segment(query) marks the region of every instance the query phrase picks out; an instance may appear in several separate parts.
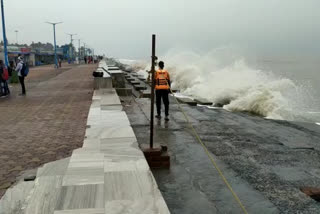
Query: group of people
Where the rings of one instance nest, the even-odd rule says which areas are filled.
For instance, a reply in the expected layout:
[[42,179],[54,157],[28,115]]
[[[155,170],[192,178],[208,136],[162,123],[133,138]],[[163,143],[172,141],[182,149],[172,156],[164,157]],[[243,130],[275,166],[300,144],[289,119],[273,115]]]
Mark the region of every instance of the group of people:
[[95,63],[94,60],[95,60],[94,57],[90,56],[85,56],[84,58],[85,64],[88,64]]
[[[161,100],[163,101],[165,108],[165,120],[168,121],[169,119],[169,98],[168,96],[171,90],[170,89],[171,85],[170,78],[168,71],[164,69],[164,62],[160,61],[158,65],[160,69],[156,71],[154,81],[156,93],[156,101],[157,113],[156,118],[161,119]],[[24,63],[22,56],[18,57],[18,61],[17,65],[15,69],[18,75],[22,90],[21,96],[26,96],[26,91],[24,81],[26,74],[25,70],[26,68],[26,63]],[[10,92],[8,85],[8,79],[4,78],[5,67],[2,60],[0,60],[0,97],[9,96]],[[11,76],[13,68],[14,70],[13,64],[10,63],[9,70],[9,76]]]
[[18,95],[22,96],[26,96],[26,92],[24,80],[28,72],[28,68],[27,63],[24,63],[23,57],[19,55],[18,59],[17,64],[15,67],[13,61],[11,61],[7,69],[2,60],[0,60],[0,96],[1,98],[6,97],[10,95],[10,91],[8,83],[9,83],[12,76],[14,69],[16,71],[18,76],[22,91],[22,93]]

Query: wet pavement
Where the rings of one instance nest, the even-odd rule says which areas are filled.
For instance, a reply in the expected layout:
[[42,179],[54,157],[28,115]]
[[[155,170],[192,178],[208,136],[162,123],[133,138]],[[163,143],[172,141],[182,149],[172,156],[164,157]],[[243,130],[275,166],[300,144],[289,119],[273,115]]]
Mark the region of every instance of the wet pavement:
[[[219,166],[237,194],[249,213],[320,213],[320,204],[301,192],[300,188],[306,186],[320,187],[320,126],[313,124],[269,120],[244,113],[233,113],[220,109],[210,109],[206,107],[181,105],[189,116],[190,120],[203,141],[215,158]],[[176,213],[242,213],[241,209],[223,182],[202,148],[194,138],[182,114],[171,96],[170,113],[170,121],[167,123],[162,120],[155,120],[155,142],[160,144],[167,145],[171,159],[171,170],[153,170],[154,175],[171,212]],[[122,97],[124,106],[134,130],[140,144],[149,142],[149,98],[138,99]]]

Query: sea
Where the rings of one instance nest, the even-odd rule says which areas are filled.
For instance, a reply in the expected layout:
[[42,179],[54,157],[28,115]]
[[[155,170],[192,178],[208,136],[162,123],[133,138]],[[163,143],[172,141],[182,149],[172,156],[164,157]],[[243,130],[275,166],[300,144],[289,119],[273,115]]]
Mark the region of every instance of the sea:
[[[165,65],[171,76],[172,82],[172,88],[180,90],[180,95],[195,98],[203,98],[221,105],[228,111],[237,112],[247,112],[270,119],[307,122],[320,124],[320,62],[317,58],[299,57],[245,57],[240,54],[235,54],[231,51],[219,50],[215,50],[205,53],[197,53],[193,51],[183,50],[172,50],[159,58],[165,62]],[[150,70],[150,62],[143,60],[133,60],[119,59],[120,62],[127,65],[135,71],[142,75],[147,76],[146,70]]]

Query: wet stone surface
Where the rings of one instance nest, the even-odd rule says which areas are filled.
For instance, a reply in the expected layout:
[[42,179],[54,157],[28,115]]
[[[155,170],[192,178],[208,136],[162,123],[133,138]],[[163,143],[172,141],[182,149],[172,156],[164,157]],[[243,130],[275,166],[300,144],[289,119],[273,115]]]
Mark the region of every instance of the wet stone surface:
[[[320,126],[296,122],[278,121],[269,120],[243,113],[233,113],[220,109],[210,109],[205,107],[182,105],[190,120],[203,141],[215,158],[219,166],[245,206],[249,213],[320,213],[320,204],[300,191],[301,186],[320,186]],[[155,120],[155,142],[169,146],[168,150],[171,157],[171,170],[153,170],[154,175],[171,212],[176,213],[242,213],[240,208],[224,184],[201,147],[192,135],[188,126],[174,99],[170,99],[170,122]],[[149,128],[150,108],[149,99],[135,99],[126,105],[128,98],[122,98],[124,106],[139,142],[140,143],[149,143]]]

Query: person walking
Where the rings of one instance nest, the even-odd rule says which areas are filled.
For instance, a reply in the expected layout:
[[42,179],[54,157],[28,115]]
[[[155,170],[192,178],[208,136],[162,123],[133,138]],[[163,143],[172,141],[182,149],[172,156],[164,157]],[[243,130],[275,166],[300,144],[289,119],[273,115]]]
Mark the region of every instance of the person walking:
[[58,60],[59,68],[61,68],[62,61],[60,57]]
[[16,72],[18,72],[19,81],[21,85],[22,91],[22,93],[18,95],[20,96],[25,96],[26,94],[25,84],[24,82],[25,76],[24,71],[26,68],[26,66],[24,62],[23,63],[23,59],[20,55],[20,57],[18,57],[18,63],[16,68]]
[[14,63],[15,62],[11,61],[10,60],[8,69],[9,75],[9,79],[8,81],[10,84],[11,80],[10,82],[12,75],[13,77]]
[[8,69],[7,71],[2,60],[0,60],[0,97],[5,97],[9,95],[10,94],[9,85],[8,87],[8,82],[7,82],[9,78]]
[[170,76],[167,70],[164,70],[164,62],[162,61],[160,61],[158,65],[159,65],[159,70],[156,71],[155,76],[155,80],[156,100],[157,113],[156,118],[161,119],[161,100],[162,98],[165,108],[165,120],[168,121],[169,121],[169,97],[168,97],[170,90],[171,83],[170,80]]
[[1,59],[0,64],[0,96],[1,98],[6,96],[5,93],[4,85],[3,74],[4,72],[3,67],[3,63]]

